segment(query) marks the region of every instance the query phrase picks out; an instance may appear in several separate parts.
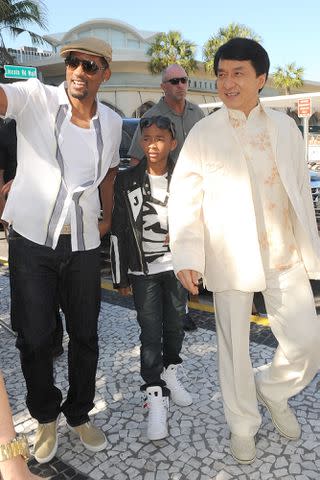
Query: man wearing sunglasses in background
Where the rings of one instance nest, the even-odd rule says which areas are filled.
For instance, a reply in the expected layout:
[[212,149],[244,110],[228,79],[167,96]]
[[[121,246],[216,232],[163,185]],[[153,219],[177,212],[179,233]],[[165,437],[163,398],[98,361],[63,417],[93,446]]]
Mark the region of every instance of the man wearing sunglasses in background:
[[[186,100],[188,85],[188,77],[186,72],[179,64],[172,64],[165,69],[162,74],[162,79],[161,88],[165,95],[152,107],[142,117],[150,117],[159,115],[168,117],[174,123],[176,130],[177,148],[170,154],[175,164],[186,137],[194,124],[204,117],[203,111],[196,105]],[[134,162],[139,161],[143,158],[144,154],[140,144],[141,133],[138,125],[129,150],[129,155]]]
[[[191,129],[198,121],[204,117],[203,111],[196,105],[186,100],[188,85],[188,77],[186,72],[179,64],[172,64],[163,71],[161,87],[164,93],[163,97],[142,116],[145,117],[150,117],[159,115],[168,117],[175,124],[176,134],[177,146],[171,154],[172,161],[176,163],[181,149],[188,134]],[[138,125],[128,153],[131,158],[132,164],[136,164],[143,158],[144,154],[140,145],[141,133]],[[184,330],[189,331],[196,330],[197,328],[195,323],[188,313],[187,313],[184,319]]]
[[[17,345],[21,354],[21,364],[27,387],[27,405],[31,414],[39,423],[34,446],[35,459],[40,463],[46,463],[54,457],[58,448],[57,429],[59,413],[63,413],[71,430],[76,433],[85,447],[94,452],[104,449],[107,443],[105,435],[89,421],[88,413],[94,407],[95,379],[98,357],[97,324],[100,306],[100,239],[110,228],[114,181],[119,161],[118,151],[121,138],[121,118],[109,108],[98,102],[96,96],[102,82],[107,81],[111,74],[109,66],[112,56],[111,46],[100,39],[83,38],[61,48],[61,55],[66,59],[66,82],[57,87],[44,85],[36,79],[4,85],[0,88],[0,114],[15,119],[17,127],[17,172],[3,214],[3,220],[10,224],[9,243],[9,262],[12,291],[11,316],[18,332]],[[55,329],[55,312],[58,296],[64,310],[69,338],[68,364],[69,372],[69,389],[66,399],[62,404],[62,393],[54,384],[51,349],[53,333]],[[103,212],[103,221],[98,224],[100,210],[99,187]]]

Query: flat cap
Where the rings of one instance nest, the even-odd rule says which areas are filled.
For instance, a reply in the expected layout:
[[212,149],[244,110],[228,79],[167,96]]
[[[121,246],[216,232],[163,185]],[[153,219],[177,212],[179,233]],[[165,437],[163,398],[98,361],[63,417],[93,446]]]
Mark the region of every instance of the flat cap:
[[93,37],[84,37],[77,40],[69,43],[61,47],[60,54],[62,57],[66,57],[71,51],[75,51],[103,57],[109,64],[112,59],[112,49],[110,44],[101,39]]

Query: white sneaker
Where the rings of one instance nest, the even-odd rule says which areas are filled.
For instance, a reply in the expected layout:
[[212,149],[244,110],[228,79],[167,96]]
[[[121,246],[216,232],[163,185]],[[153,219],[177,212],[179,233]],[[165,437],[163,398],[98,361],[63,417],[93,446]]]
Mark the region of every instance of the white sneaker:
[[191,395],[184,388],[177,377],[177,372],[179,365],[170,364],[167,368],[164,368],[161,378],[166,382],[166,385],[170,391],[172,401],[177,405],[182,407],[191,405],[193,402]]
[[168,404],[168,397],[163,397],[162,392],[162,388],[159,386],[152,387],[148,387],[146,390],[148,406],[148,418],[147,435],[150,440],[159,440],[168,436],[167,416]]
[[255,441],[253,436],[240,436],[233,434],[231,434],[230,446],[230,450],[233,457],[238,463],[243,464],[249,464],[255,461],[256,456],[256,452]]
[[283,405],[273,402],[271,402],[264,397],[258,389],[258,387],[256,388],[257,396],[258,400],[267,408],[270,414],[273,424],[280,434],[285,437],[291,440],[296,440],[300,438],[301,434],[301,428],[296,417],[294,413],[287,404],[283,406]]

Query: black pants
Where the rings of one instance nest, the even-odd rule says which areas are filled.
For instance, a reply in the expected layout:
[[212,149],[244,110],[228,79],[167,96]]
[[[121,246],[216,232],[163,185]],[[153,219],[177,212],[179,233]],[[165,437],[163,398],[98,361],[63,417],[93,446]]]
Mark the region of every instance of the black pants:
[[[56,419],[60,412],[64,413],[70,425],[76,426],[88,421],[88,412],[94,407],[95,382],[98,354],[97,322],[100,308],[100,248],[78,252],[71,252],[71,235],[61,235],[56,250],[31,242],[11,229],[9,237],[9,260],[11,291],[11,316],[18,334],[16,345],[20,351],[22,370],[27,384],[27,405],[32,416],[42,423],[50,422]],[[69,335],[68,358],[68,371],[69,389],[65,402],[61,405],[62,395],[59,389],[54,385],[52,347],[56,325],[56,307],[59,299],[65,315],[66,328]]]
[[59,305],[56,308],[56,327],[53,336],[53,352],[62,350],[63,336],[63,324],[62,317],[61,317]]
[[131,278],[135,308],[137,311],[137,319],[141,329],[140,339],[141,343],[140,351],[141,369],[141,375],[145,383],[141,388],[143,390],[149,386],[165,386],[165,382],[161,378],[161,374],[164,368],[171,364],[180,364],[182,361],[179,355],[181,350],[184,336],[183,323],[187,298],[187,293],[175,276],[173,271],[169,271],[151,275],[132,275]]

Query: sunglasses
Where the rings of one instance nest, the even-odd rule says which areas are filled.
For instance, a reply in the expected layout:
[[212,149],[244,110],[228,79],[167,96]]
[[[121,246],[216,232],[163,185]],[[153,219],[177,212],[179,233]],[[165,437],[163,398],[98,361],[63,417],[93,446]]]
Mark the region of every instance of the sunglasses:
[[188,77],[176,77],[178,78],[174,78],[166,80],[165,83],[169,83],[173,85],[177,85],[181,82],[182,84],[186,84],[188,80]]
[[158,128],[163,129],[169,130],[174,140],[176,137],[176,131],[174,123],[167,117],[163,116],[154,116],[150,117],[147,117],[141,118],[140,123],[140,127],[141,133],[144,128],[148,128],[152,126],[152,125],[156,125]]
[[65,65],[71,69],[74,70],[81,64],[83,71],[88,74],[95,74],[99,71],[102,70],[106,70],[109,66],[99,67],[95,61],[86,60],[82,60],[75,56],[71,55],[65,58]]

